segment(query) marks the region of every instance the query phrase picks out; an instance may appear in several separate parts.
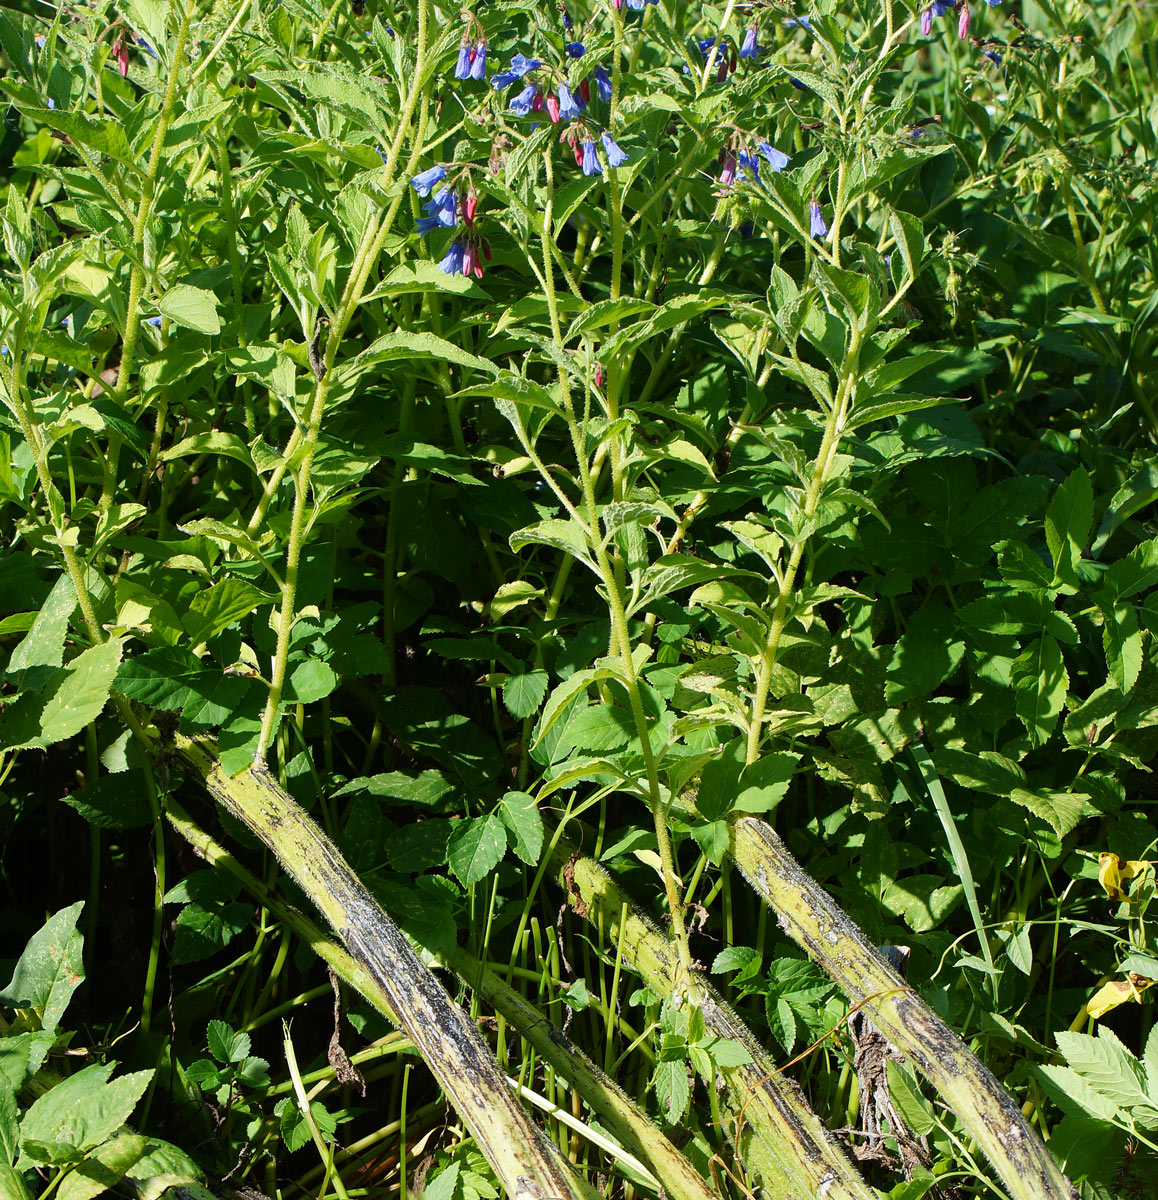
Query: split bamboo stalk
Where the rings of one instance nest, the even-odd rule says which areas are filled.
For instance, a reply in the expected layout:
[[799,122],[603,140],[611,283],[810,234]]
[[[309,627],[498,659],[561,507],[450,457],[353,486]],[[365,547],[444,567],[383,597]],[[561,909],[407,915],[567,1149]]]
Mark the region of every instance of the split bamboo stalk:
[[752,886],[778,915],[780,927],[791,936],[865,1014],[895,1048],[905,1054],[934,1087],[984,1151],[1013,1200],[1073,1200],[1076,1193],[1013,1099],[960,1039],[898,975],[829,895],[799,866],[775,831],[764,821],[746,815],[733,825],[733,858]]
[[262,839],[340,937],[353,959],[383,993],[400,1027],[407,1034],[466,1124],[511,1200],[592,1200],[594,1192],[578,1177],[553,1143],[543,1136],[511,1092],[504,1075],[476,1028],[449,996],[315,822],[292,800],[265,768],[257,764],[231,779],[217,758],[211,741],[177,734],[176,747],[186,765],[198,775],[218,802]]
[[[740,1042],[752,1060],[738,1067],[719,1069],[728,1086],[725,1102],[733,1118],[732,1141],[746,1169],[758,1174],[766,1196],[824,1200],[877,1200],[878,1193],[866,1183],[833,1136],[809,1107],[795,1082],[783,1077],[736,1013],[725,1003],[711,983],[697,974],[695,987],[710,1034]],[[631,961],[654,992],[669,995],[676,967],[676,952],[669,939],[627,898],[604,869],[589,858],[574,855],[573,849],[561,838],[554,852],[553,864],[571,902],[582,914],[589,909],[598,909],[613,940],[622,941],[624,960]]]

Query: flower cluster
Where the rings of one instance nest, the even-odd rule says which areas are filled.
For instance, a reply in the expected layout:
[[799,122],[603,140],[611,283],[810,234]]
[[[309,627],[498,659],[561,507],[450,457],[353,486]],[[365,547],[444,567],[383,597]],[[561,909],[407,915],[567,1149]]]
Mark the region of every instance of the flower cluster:
[[[956,11],[958,18],[958,37],[965,40],[969,35],[971,20],[971,11],[967,0],[934,0],[921,12],[920,27],[923,35],[927,36],[931,33],[933,20],[951,11]],[[1001,0],[985,0],[989,7],[996,7]]]
[[721,166],[720,183],[725,188],[729,188],[738,180],[760,184],[760,157],[764,159],[771,171],[780,173],[788,164],[791,158],[763,139],[757,139],[754,151],[748,143],[733,138],[732,143],[720,151]]
[[479,40],[472,40],[465,36],[461,44],[454,74],[455,79],[464,80],[468,79],[479,80],[485,79],[486,49],[485,41]]
[[449,274],[473,275],[477,278],[483,278],[482,259],[491,260],[490,245],[477,233],[474,224],[478,201],[477,194],[472,190],[461,198],[455,186],[448,185],[433,190],[447,178],[446,168],[438,164],[413,177],[409,182],[418,195],[427,200],[423,207],[426,215],[416,222],[417,233],[424,236],[440,228],[457,228],[461,219],[466,231],[454,240],[440,264],[440,269]]

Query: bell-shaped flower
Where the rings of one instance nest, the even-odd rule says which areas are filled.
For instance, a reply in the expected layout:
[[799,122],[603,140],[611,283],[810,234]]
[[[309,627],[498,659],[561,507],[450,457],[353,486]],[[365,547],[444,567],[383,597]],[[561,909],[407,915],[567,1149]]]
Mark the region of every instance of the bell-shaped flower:
[[810,235],[814,238],[820,239],[828,235],[828,227],[823,217],[820,204],[814,197],[811,202],[809,211],[810,219]]
[[564,121],[576,119],[580,116],[585,107],[581,99],[574,95],[566,83],[560,82],[558,86],[559,119]]
[[456,240],[452,244],[444,258],[439,265],[439,269],[450,275],[455,275],[463,273],[466,244],[461,240]]
[[738,55],[742,58],[754,59],[758,57],[761,49],[757,43],[757,29],[754,24],[748,28],[746,32]]
[[472,51],[472,59],[470,64],[469,77],[474,80],[480,81],[485,79],[485,68],[487,51],[485,43],[480,42]]
[[529,83],[509,102],[509,108],[521,116],[526,116],[532,111],[538,91],[537,86],[533,83]]
[[446,169],[440,165],[436,165],[418,174],[410,180],[411,185],[420,197],[427,197],[434,186],[446,177]]
[[611,101],[613,91],[611,79],[603,65],[598,65],[590,77],[594,80],[595,87],[602,101],[607,103]]
[[766,141],[761,140],[757,144],[758,151],[774,172],[780,172],[788,165],[790,158]]
[[581,163],[582,171],[585,176],[591,176],[603,173],[603,168],[598,159],[594,142],[587,138],[582,144],[582,152]]
[[615,168],[621,166],[629,160],[629,156],[611,137],[606,131],[601,134],[601,139],[610,167]]

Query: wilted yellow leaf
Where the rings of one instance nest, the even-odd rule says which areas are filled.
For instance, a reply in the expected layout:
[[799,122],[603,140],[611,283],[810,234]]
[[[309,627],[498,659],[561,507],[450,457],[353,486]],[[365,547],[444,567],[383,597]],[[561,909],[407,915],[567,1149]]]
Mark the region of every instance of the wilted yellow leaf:
[[1125,890],[1124,885],[1141,876],[1152,866],[1150,860],[1130,860],[1124,863],[1117,854],[1102,851],[1099,855],[1098,879],[1110,900],[1125,901],[1129,898]]
[[1121,1004],[1137,997],[1137,993],[1130,983],[1123,981],[1112,981],[1105,984],[1094,993],[1087,1003],[1086,1008],[1089,1016],[1096,1020]]

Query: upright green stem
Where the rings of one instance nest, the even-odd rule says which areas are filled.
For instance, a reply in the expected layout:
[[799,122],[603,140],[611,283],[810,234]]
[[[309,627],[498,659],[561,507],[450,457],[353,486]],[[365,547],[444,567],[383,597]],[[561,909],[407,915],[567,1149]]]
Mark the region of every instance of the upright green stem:
[[[184,60],[195,0],[189,0],[183,11],[171,62],[167,86],[155,130],[132,234],[136,260],[131,269],[122,353],[116,386],[119,397],[124,399],[132,372],[140,329],[138,316],[145,283],[144,248],[144,235],[155,201],[165,138],[173,117],[179,77]],[[110,433],[105,464],[101,501],[101,507],[106,510],[111,503],[116,482],[121,439],[116,433]]]
[[[676,873],[666,812],[631,648],[630,636],[621,586],[614,567],[600,536],[600,525],[592,475],[584,444],[584,434],[577,419],[571,397],[570,382],[565,372],[561,369],[558,374],[560,394],[580,477],[586,514],[586,530],[606,592],[612,625],[612,644],[620,654],[624,679],[644,761],[649,803],[655,827],[664,883],[681,970],[689,986],[693,984],[692,963],[683,913],[680,882]],[[560,353],[564,350],[552,267],[551,240],[553,197],[553,164],[548,156],[546,164],[547,190],[541,232],[544,289],[553,336]],[[540,464],[536,462],[545,479],[553,485],[553,481]]]
[[[807,539],[803,537],[793,546],[776,601],[771,624],[756,676],[746,750],[746,762],[750,764],[758,759],[771,678],[778,654],[779,644],[788,619],[788,610]],[[819,503],[842,436],[856,376],[861,335],[859,328],[854,328],[836,397],[826,421],[825,429],[806,494],[802,524],[806,526],[814,516]]]
[[[294,474],[295,490],[277,630],[277,641],[268,694],[254,762],[263,763],[275,730],[284,689],[301,557],[303,549],[312,465],[317,448],[336,357],[346,331],[363,294],[366,283],[405,196],[397,194],[378,223],[369,222],[353,261],[345,288],[327,338],[321,373],[317,381],[306,431],[301,440],[301,458]],[[422,87],[427,58],[429,0],[420,0],[418,11],[418,48],[412,81],[384,167],[384,190],[389,190],[396,177],[398,164]],[[421,150],[421,133],[413,139],[409,162],[411,166]],[[267,491],[263,505],[271,494]]]

